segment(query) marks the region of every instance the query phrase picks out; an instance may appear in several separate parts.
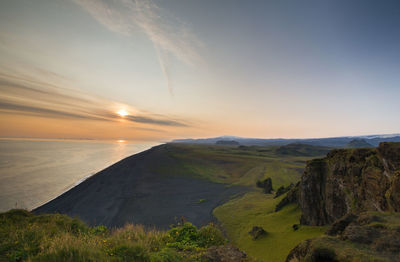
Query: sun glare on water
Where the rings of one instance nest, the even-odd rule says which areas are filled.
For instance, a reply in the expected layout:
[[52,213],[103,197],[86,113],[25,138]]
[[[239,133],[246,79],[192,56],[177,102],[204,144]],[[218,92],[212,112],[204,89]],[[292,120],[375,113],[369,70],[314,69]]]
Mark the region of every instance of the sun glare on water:
[[121,116],[122,117],[127,116],[129,113],[125,110],[122,109],[118,111],[117,114]]

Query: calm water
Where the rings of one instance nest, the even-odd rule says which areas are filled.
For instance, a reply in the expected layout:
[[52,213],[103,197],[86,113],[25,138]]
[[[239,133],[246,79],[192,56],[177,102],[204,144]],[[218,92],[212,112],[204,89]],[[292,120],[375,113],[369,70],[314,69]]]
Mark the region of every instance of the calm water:
[[21,208],[32,209],[56,197],[82,181],[89,176],[126,157],[133,154],[147,149],[157,144],[155,143],[143,144],[134,144],[123,141],[97,142],[93,141],[71,141],[49,140],[0,140],[0,212],[8,210],[12,208]]

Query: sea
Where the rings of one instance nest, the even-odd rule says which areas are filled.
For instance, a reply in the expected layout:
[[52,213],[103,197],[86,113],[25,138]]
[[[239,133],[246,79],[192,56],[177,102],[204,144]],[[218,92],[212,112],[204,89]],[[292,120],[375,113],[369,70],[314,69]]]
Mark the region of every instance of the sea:
[[83,181],[94,174],[128,156],[148,149],[160,143],[137,143],[125,140],[105,141],[83,140],[68,140],[62,139],[58,140],[42,139],[0,139],[0,213],[15,208],[19,208],[31,210],[55,198]]

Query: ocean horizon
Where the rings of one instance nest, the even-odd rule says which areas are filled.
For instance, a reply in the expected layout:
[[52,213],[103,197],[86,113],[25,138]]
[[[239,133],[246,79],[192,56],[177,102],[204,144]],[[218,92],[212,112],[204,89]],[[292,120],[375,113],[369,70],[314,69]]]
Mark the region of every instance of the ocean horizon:
[[129,156],[146,150],[161,143],[154,142],[138,143],[127,140],[84,140],[62,139],[32,139],[24,138],[20,139],[8,138],[2,138],[0,141],[0,213],[15,208],[20,208],[31,210],[53,199],[77,185],[89,177],[109,166]]

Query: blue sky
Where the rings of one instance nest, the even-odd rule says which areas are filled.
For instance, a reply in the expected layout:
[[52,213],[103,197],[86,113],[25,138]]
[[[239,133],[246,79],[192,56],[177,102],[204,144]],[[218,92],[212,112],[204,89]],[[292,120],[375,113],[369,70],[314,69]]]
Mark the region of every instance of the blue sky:
[[[386,133],[398,133],[400,129],[398,118],[400,90],[400,3],[396,1],[341,0],[337,1],[187,1],[73,0],[69,1],[53,0],[22,1],[22,0],[0,2],[0,91],[0,115],[8,128],[0,128],[0,136],[46,137],[55,136],[165,140],[172,138],[214,136],[226,134],[253,137],[318,137]],[[14,89],[22,81],[25,87],[32,86],[41,91],[72,95],[79,106],[61,107],[59,102],[60,96],[54,95],[45,101],[43,97]],[[42,121],[49,131],[29,128],[36,121]],[[129,119],[116,114],[121,108],[131,114]],[[90,97],[91,103],[77,102],[82,97]],[[70,129],[59,129],[64,121],[68,121]],[[73,112],[69,119],[64,112]]]

